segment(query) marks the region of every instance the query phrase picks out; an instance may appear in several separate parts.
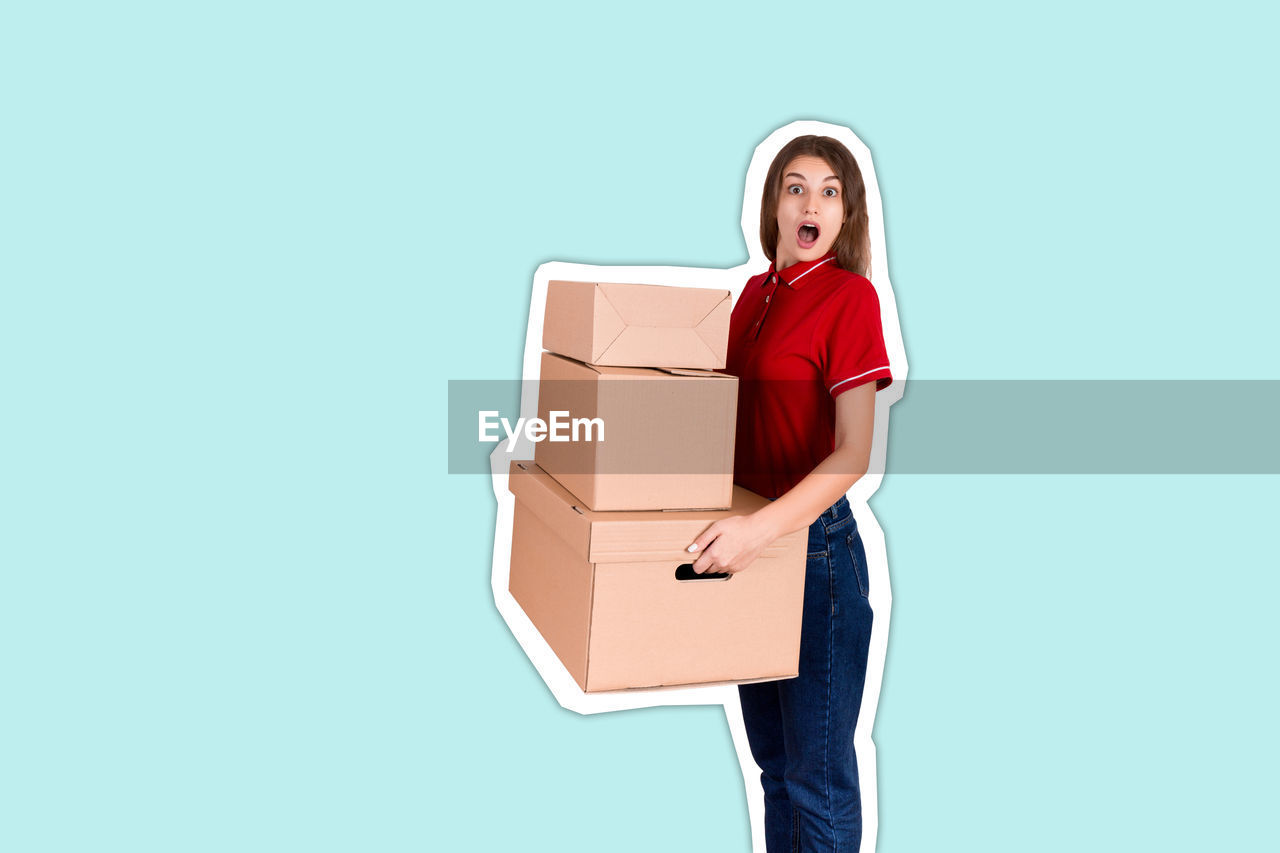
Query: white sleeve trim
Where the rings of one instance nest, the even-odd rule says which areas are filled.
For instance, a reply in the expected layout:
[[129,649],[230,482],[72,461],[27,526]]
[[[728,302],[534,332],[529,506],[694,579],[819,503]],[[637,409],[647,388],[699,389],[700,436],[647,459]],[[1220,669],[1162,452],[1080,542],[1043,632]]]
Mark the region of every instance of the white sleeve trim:
[[829,393],[833,393],[835,389],[843,385],[873,373],[890,369],[890,365],[885,365],[864,372],[839,382],[829,388]]

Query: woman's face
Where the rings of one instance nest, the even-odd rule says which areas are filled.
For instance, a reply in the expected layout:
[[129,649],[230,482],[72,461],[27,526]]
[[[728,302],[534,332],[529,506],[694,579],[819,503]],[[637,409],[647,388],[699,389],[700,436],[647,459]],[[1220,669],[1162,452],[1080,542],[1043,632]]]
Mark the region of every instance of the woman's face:
[[833,169],[821,158],[806,155],[793,159],[784,170],[778,202],[777,218],[779,234],[776,250],[776,268],[783,269],[795,263],[819,259],[830,251],[844,221],[843,188]]

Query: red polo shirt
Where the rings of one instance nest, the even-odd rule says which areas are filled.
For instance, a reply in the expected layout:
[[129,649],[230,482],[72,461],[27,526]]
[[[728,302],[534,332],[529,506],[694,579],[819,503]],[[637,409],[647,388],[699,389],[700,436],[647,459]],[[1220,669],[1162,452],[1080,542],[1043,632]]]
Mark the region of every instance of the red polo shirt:
[[875,289],[867,279],[838,267],[833,253],[816,261],[797,263],[778,273],[774,268],[749,280],[732,311],[726,371],[740,378],[734,476],[736,483],[772,499],[791,489],[834,450],[835,396],[867,382],[877,381],[877,391],[892,382],[882,330],[879,303]]

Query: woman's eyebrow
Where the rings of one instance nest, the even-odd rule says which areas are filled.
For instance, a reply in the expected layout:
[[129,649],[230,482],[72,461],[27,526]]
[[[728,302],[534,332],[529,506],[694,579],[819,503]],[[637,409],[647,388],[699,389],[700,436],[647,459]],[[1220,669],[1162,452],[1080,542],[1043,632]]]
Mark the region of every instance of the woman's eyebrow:
[[[783,178],[797,178],[803,181],[806,180],[806,176],[798,173],[786,173]],[[822,179],[822,182],[833,180],[839,181],[838,175],[830,175]]]

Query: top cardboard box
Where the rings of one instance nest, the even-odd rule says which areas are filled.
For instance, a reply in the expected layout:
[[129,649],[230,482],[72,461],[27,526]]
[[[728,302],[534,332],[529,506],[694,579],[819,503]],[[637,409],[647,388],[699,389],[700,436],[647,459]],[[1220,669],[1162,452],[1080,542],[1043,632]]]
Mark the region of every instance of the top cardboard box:
[[543,338],[543,348],[590,364],[606,366],[720,369],[725,367],[731,304],[729,291],[655,285],[593,282],[550,281],[548,285]]

